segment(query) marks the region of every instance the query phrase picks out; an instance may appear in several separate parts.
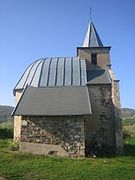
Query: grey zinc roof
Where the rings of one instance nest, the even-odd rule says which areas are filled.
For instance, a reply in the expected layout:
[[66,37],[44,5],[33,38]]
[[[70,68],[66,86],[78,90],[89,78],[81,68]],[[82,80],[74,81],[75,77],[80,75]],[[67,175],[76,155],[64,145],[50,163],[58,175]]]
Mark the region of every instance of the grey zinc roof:
[[103,47],[103,44],[99,36],[93,23],[94,22],[89,22],[87,32],[83,43],[83,47]]
[[80,59],[77,57],[64,57],[66,58],[59,57],[53,58],[55,57],[51,58],[48,58],[40,59],[31,64],[26,70],[19,81],[15,87],[15,91],[17,89],[24,89],[27,85],[37,87],[43,87],[62,86],[82,86],[86,84],[86,69],[85,60],[81,59]]
[[12,115],[32,116],[36,115],[37,116],[43,116],[64,115],[80,115],[91,114],[91,109],[89,97],[88,90],[86,86],[74,87],[76,86],[62,87],[50,87],[38,88],[27,86],[24,91]]
[[96,69],[94,70],[87,70],[87,84],[111,84],[111,79],[108,72],[106,71],[108,70],[102,69]]

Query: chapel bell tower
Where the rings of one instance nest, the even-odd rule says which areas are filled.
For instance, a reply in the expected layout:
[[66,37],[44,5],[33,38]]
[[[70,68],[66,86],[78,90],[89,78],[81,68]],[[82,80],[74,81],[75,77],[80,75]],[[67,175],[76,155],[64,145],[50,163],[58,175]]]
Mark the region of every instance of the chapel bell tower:
[[91,64],[95,65],[104,69],[108,66],[106,65],[110,65],[110,54],[109,54],[111,47],[109,46],[103,46],[103,44],[97,32],[93,23],[94,22],[89,22],[87,32],[84,40],[83,45],[82,47],[78,47],[77,50],[77,56],[80,58],[85,58],[86,60],[87,65],[87,69],[89,69],[90,65]]

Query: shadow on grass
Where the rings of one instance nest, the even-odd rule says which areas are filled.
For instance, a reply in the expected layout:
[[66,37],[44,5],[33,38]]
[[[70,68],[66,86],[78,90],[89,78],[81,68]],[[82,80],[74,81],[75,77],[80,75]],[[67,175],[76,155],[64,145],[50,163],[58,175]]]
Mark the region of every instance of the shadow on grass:
[[13,137],[13,129],[4,128],[0,128],[0,139],[12,139]]
[[124,156],[131,156],[135,157],[135,144],[125,144],[124,147]]

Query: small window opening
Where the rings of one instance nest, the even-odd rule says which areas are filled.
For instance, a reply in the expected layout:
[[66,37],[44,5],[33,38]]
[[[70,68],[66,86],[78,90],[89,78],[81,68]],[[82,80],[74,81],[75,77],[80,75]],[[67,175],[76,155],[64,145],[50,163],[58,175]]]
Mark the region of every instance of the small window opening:
[[98,65],[97,64],[97,54],[93,53],[92,55],[91,53],[91,60],[92,64]]

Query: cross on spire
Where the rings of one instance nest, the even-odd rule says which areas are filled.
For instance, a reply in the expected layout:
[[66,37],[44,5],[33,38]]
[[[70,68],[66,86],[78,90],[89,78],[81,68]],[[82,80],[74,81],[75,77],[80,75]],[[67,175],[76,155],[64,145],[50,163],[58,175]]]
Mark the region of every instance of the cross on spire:
[[92,11],[91,6],[89,10],[90,10],[90,21],[92,21]]

